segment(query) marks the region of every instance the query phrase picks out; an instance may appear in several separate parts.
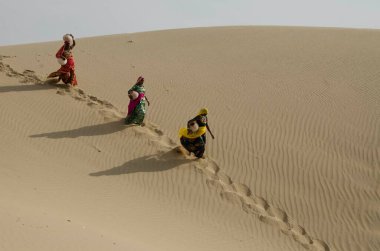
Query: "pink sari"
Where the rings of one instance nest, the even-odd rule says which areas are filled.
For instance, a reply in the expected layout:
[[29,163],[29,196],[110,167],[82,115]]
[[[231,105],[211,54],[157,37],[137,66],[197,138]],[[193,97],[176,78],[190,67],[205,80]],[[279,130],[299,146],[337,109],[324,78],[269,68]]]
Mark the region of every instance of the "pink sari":
[[128,115],[131,115],[134,110],[139,103],[140,103],[141,99],[143,99],[145,95],[144,93],[139,93],[139,96],[134,100],[131,99],[128,106]]

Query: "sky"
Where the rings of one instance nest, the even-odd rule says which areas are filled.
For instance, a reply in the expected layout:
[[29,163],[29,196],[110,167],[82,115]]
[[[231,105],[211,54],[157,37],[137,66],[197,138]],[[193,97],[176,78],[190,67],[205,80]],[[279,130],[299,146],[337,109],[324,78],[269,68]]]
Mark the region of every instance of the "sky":
[[255,25],[329,27],[362,28],[380,29],[380,0],[102,0],[0,0],[0,46],[8,45],[61,40],[63,34],[72,33],[76,38],[115,34],[129,33],[180,28],[220,26]]

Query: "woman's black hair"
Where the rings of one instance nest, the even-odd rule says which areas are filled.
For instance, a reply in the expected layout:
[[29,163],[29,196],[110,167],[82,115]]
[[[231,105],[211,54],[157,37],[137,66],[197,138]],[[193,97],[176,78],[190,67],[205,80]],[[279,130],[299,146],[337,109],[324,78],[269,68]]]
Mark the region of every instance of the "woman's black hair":
[[73,46],[72,44],[71,49],[73,49],[75,47],[76,43],[73,37]]

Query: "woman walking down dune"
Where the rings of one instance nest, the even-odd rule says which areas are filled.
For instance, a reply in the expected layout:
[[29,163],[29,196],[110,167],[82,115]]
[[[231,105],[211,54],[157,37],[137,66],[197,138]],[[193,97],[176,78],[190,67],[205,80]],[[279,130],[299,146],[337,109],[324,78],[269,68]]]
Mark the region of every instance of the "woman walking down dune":
[[[197,115],[197,116],[192,119],[193,120],[197,123],[199,127],[205,127],[210,134],[213,140],[215,138],[208,124],[208,119],[207,117],[208,113],[208,109],[206,108],[202,108]],[[206,142],[206,134],[205,132],[202,136],[205,144]]]
[[128,95],[130,99],[130,101],[128,107],[128,113],[125,119],[125,124],[132,124],[143,125],[143,123],[145,116],[146,112],[146,108],[145,101],[146,101],[149,107],[150,103],[145,94],[144,79],[141,75],[137,80],[136,84],[128,91]]
[[197,122],[197,121],[193,119],[189,121],[188,120],[187,128],[181,128],[179,132],[180,141],[182,146],[188,151],[191,156],[191,152],[192,153],[198,158],[204,158],[203,153],[204,155],[205,147],[205,142],[203,137],[206,132],[206,127],[204,126],[200,127]]
[[66,84],[73,85],[71,86],[76,86],[77,84],[76,76],[75,71],[75,66],[74,59],[72,53],[72,49],[75,47],[76,43],[72,34],[67,34],[63,36],[64,44],[58,51],[56,54],[56,57],[58,62],[61,66],[61,68],[53,73],[49,74],[48,78],[58,77],[58,81],[61,80]]

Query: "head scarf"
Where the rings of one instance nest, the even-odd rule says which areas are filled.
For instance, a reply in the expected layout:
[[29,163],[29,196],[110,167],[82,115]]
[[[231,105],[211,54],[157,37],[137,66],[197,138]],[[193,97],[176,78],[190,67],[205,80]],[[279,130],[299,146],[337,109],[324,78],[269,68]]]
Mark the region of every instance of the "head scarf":
[[66,34],[63,36],[63,40],[68,43],[69,43],[70,46],[73,45],[73,36],[70,34]]
[[200,109],[200,110],[198,114],[199,115],[207,115],[208,113],[208,109],[207,108],[204,108]]
[[139,76],[136,82],[136,84],[138,84],[144,81],[144,77],[140,76]]

